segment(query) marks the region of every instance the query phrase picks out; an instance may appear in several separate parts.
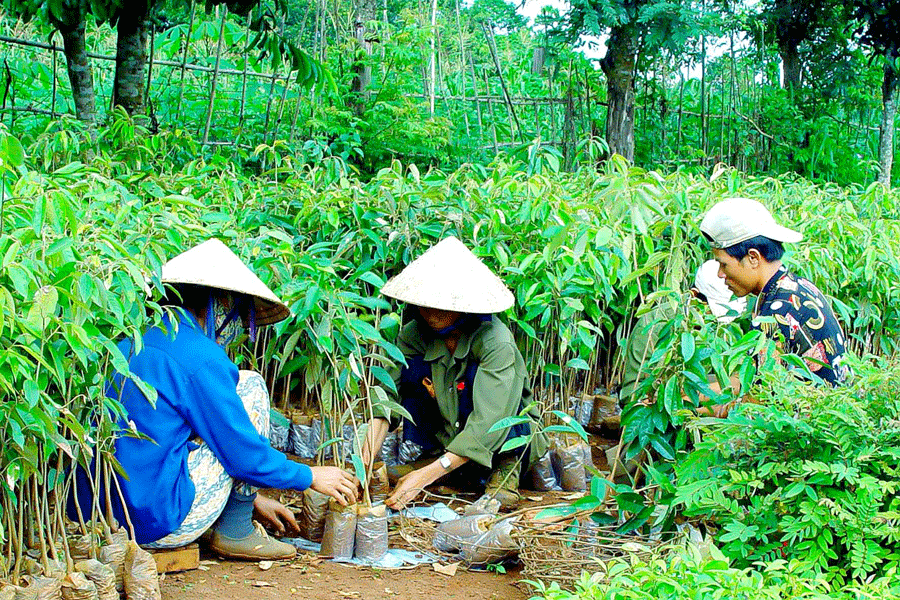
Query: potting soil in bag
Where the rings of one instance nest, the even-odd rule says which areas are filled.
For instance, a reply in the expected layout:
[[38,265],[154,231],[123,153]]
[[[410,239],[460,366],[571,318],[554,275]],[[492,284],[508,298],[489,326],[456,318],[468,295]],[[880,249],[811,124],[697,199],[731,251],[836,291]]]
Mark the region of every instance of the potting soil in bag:
[[152,555],[140,547],[134,542],[130,542],[127,547],[125,562],[124,583],[127,600],[161,600],[156,562]]
[[343,506],[332,499],[329,503],[322,540],[320,554],[325,557],[340,559],[353,559],[357,522],[357,504]]
[[84,575],[80,573],[76,572],[68,575],[63,579],[61,591],[63,600],[98,600],[98,593],[95,584]]
[[385,500],[390,492],[390,486],[388,478],[387,469],[386,465],[382,463],[374,463],[370,480],[369,489],[372,503],[376,504]]
[[586,491],[585,481],[584,454],[584,443],[580,441],[567,446],[557,445],[552,451],[552,458],[554,469],[559,476],[561,487],[566,491]]
[[301,536],[313,542],[321,542],[323,537],[329,500],[328,496],[309,488],[303,492],[302,511],[299,524]]
[[488,514],[474,514],[438,524],[433,541],[434,548],[441,552],[453,552],[459,550],[464,541],[470,541],[478,538],[488,530],[488,526],[494,517]]
[[26,596],[38,600],[61,600],[61,591],[62,579],[57,577],[33,576],[26,576],[27,587],[34,596]]
[[395,430],[388,433],[383,443],[380,456],[381,461],[388,466],[395,466],[399,464],[398,451],[398,431]]
[[318,445],[311,419],[307,416],[298,415],[294,417],[290,427],[288,438],[289,451],[301,458],[311,459],[315,457]]
[[575,408],[575,418],[582,427],[587,427],[591,419],[595,401],[594,397],[586,394],[585,394],[580,397],[574,397],[570,398],[570,402]]
[[518,547],[512,536],[512,531],[515,519],[509,518],[496,523],[480,536],[474,539],[462,541],[460,545],[461,557],[468,566],[479,566],[500,561],[518,552]]
[[386,507],[382,505],[371,507],[360,506],[357,513],[357,521],[355,537],[355,553],[357,558],[369,562],[377,562],[387,553],[389,544],[388,535],[388,523]]
[[111,567],[93,559],[76,562],[75,567],[76,572],[84,574],[88,579],[94,583],[97,591],[98,600],[118,600],[118,593],[116,589],[116,579],[115,574]]
[[554,471],[552,462],[551,451],[547,451],[544,455],[537,460],[532,468],[531,472],[533,489],[537,491],[548,491],[561,489]]

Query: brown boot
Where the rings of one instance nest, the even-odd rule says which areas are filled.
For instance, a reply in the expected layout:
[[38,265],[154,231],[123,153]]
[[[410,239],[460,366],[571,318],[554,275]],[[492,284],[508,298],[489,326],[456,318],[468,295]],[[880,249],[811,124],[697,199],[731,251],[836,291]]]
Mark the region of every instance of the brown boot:
[[259,523],[254,523],[254,531],[246,537],[239,539],[231,539],[213,530],[209,545],[212,550],[221,556],[227,558],[256,561],[261,560],[277,560],[293,558],[296,554],[296,548],[289,544],[271,538]]
[[511,509],[517,506],[521,498],[518,489],[521,467],[521,462],[517,456],[504,456],[489,477],[484,494],[493,497],[499,501],[502,509]]

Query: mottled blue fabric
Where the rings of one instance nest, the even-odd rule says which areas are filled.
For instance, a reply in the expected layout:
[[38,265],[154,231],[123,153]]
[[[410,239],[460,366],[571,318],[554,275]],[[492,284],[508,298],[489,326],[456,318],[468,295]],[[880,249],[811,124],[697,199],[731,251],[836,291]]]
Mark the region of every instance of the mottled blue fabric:
[[[128,360],[132,372],[158,391],[158,397],[154,407],[132,381],[117,375],[108,385],[107,396],[119,397],[135,429],[150,438],[120,437],[116,442],[115,455],[129,477],[118,479],[139,544],[153,542],[176,530],[188,514],[195,496],[195,488],[188,471],[188,453],[198,445],[191,441],[198,437],[207,443],[230,477],[253,486],[302,490],[312,485],[312,473],[309,467],[289,460],[285,455],[271,447],[268,440],[256,430],[236,390],[239,376],[237,367],[214,341],[208,338],[191,315],[181,313],[175,329],[165,320],[164,329],[154,328],[144,334],[142,351],[135,353],[131,340],[120,342],[119,348]],[[90,487],[82,471],[78,489],[81,507],[90,507]],[[113,492],[113,511],[120,523],[126,523],[117,495]]]

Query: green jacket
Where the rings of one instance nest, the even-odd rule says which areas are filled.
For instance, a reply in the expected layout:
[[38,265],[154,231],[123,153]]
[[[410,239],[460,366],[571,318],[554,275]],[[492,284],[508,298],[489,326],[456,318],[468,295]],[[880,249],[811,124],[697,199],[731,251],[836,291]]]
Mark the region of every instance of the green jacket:
[[[520,410],[531,402],[532,393],[528,386],[525,363],[507,326],[496,316],[471,333],[464,333],[458,342],[455,351],[451,354],[444,341],[421,333],[418,321],[409,322],[400,332],[397,344],[405,356],[421,356],[432,365],[432,377],[437,403],[444,421],[436,426],[436,438],[448,451],[490,468],[493,456],[503,444],[508,434],[508,428],[488,433],[490,428],[500,419],[519,414]],[[461,381],[471,360],[479,364],[473,387],[473,411],[463,428],[459,427],[457,381]],[[535,434],[531,443],[527,466],[545,453],[548,448],[543,434]],[[400,369],[396,367],[391,374],[399,386]],[[539,417],[535,408],[530,414],[536,422]]]
[[678,305],[671,302],[663,301],[638,319],[626,343],[624,350],[624,369],[619,397],[620,406],[625,406],[641,398],[632,398],[635,390],[641,382],[641,369],[654,353],[661,328],[675,316]]

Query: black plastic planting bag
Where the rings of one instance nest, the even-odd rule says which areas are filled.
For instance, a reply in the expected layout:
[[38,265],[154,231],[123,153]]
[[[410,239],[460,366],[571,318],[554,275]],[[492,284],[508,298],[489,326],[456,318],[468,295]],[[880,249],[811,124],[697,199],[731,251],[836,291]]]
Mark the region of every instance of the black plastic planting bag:
[[157,567],[153,556],[141,548],[134,542],[130,542],[127,547],[124,568],[124,583],[127,600],[161,600],[161,594],[159,586]]
[[388,533],[388,521],[386,508],[383,504],[372,507],[359,507],[357,515],[357,522],[355,538],[355,553],[357,558],[370,562],[377,562],[386,554],[389,546]]
[[320,554],[326,557],[340,559],[352,559],[354,552],[357,518],[357,504],[344,506],[333,500],[329,502]]
[[301,536],[313,542],[322,542],[329,500],[328,496],[309,488],[303,492],[302,511],[299,524]]
[[579,441],[567,446],[557,445],[552,451],[552,458],[554,469],[558,475],[561,486],[565,491],[583,491],[587,489],[584,462],[585,457],[584,442]]
[[562,489],[557,480],[552,461],[551,453],[549,450],[535,462],[531,472],[532,484],[532,488],[537,491],[549,491]]

